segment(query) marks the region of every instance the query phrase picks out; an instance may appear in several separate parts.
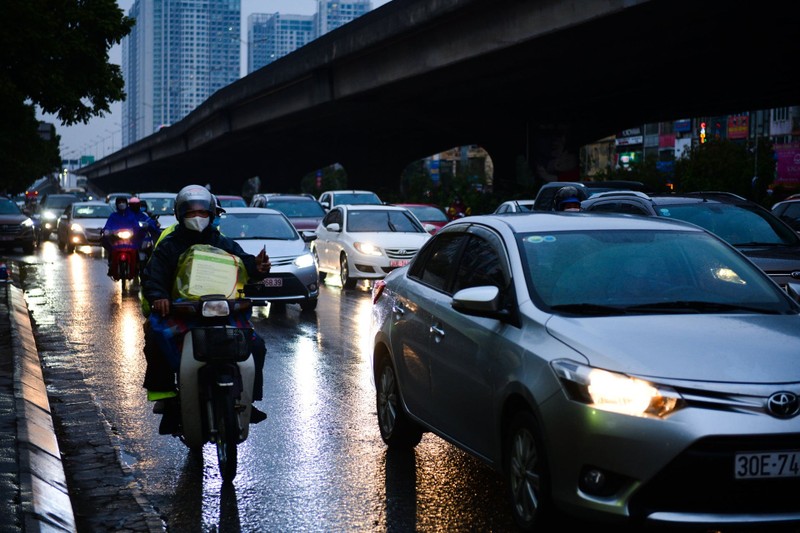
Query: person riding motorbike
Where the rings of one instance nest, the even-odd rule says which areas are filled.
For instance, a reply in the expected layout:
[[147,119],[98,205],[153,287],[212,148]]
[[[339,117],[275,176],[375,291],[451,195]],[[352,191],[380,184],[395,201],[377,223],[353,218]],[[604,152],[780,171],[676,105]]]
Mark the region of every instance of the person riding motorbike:
[[140,242],[137,243],[140,250],[144,250],[146,255],[146,259],[149,259],[149,255],[152,251],[152,247],[159,237],[161,232],[160,226],[158,222],[141,209],[142,203],[140,199],[134,196],[128,199],[128,208],[139,223],[143,231],[139,231],[139,236]]
[[576,212],[581,210],[581,202],[579,193],[576,187],[572,186],[564,186],[557,190],[554,199],[554,204],[553,209],[556,211]]
[[100,242],[102,246],[108,253],[108,271],[107,275],[112,276],[111,268],[112,256],[111,252],[112,246],[111,236],[115,231],[123,229],[128,229],[132,231],[135,238],[135,243],[141,236],[142,232],[137,218],[134,214],[128,207],[128,200],[124,197],[117,197],[115,201],[115,206],[116,210],[109,216],[101,233],[101,237]]
[[462,218],[471,214],[471,210],[463,201],[460,196],[456,195],[453,201],[447,210],[447,215],[450,220],[454,220],[458,218]]
[[[159,434],[172,434],[179,423],[179,412],[176,397],[176,369],[170,363],[160,344],[159,333],[152,328],[151,320],[169,315],[172,290],[176,276],[180,256],[193,245],[202,244],[214,246],[239,257],[244,265],[250,278],[261,279],[268,274],[271,266],[269,258],[264,250],[256,256],[244,252],[239,244],[223,235],[211,224],[216,216],[216,201],[207,189],[199,185],[189,185],[180,190],[176,198],[175,213],[178,222],[175,228],[157,242],[141,278],[142,295],[147,301],[151,312],[145,324],[145,338],[144,353],[147,365],[143,386],[148,390],[148,399],[152,401],[164,400],[154,406],[154,412],[163,412]],[[261,353],[257,337],[253,339],[253,353],[257,370],[253,398],[258,401],[262,398],[263,378],[262,372],[265,347]],[[251,423],[257,423],[267,418],[266,414],[253,407],[251,413]]]

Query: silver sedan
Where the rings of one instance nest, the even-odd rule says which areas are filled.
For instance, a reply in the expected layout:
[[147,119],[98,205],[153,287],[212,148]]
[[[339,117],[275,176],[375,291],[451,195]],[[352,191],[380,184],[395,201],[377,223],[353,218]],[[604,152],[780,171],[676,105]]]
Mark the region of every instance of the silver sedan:
[[537,213],[470,217],[453,222],[430,239],[408,266],[390,273],[373,287],[374,350],[371,357],[380,435],[389,446],[412,447],[429,431],[482,459],[504,475],[511,498],[513,516],[523,530],[532,530],[560,511],[627,522],[715,525],[800,520],[797,496],[800,485],[800,312],[794,287],[784,291],[736,249],[702,228],[678,221],[611,215]]

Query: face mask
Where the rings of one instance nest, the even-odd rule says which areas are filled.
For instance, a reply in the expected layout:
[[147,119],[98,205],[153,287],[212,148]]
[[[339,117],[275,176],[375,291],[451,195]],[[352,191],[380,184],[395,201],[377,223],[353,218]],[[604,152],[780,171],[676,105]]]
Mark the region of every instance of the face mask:
[[201,232],[208,226],[209,222],[209,217],[192,217],[190,218],[184,218],[183,222],[186,228],[193,231]]
[[125,210],[127,207],[127,203],[120,203],[118,204],[117,205],[117,210],[121,212]]

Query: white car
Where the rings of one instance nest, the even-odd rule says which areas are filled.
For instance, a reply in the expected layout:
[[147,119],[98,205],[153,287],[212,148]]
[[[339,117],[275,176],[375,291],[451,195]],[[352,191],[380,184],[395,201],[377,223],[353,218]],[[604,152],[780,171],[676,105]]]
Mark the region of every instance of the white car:
[[316,229],[317,239],[310,245],[319,269],[320,280],[324,280],[327,274],[336,275],[344,288],[353,288],[359,279],[381,279],[392,270],[406,265],[419,249],[432,236],[429,232],[408,209],[396,206],[380,205],[346,205],[333,206]]
[[357,204],[380,205],[383,203],[375,192],[364,190],[332,190],[323,192],[319,197],[318,201],[326,211],[338,205],[347,204]]
[[175,199],[177,194],[168,192],[144,192],[135,196],[147,204],[146,210],[151,217],[158,217],[158,222],[163,230],[177,222],[174,212]]
[[517,200],[509,200],[502,203],[498,206],[494,212],[494,214],[512,213],[526,213],[534,211],[534,199],[519,199]]
[[316,238],[313,232],[298,233],[287,217],[281,212],[271,209],[252,207],[228,207],[220,219],[220,230],[222,234],[236,241],[248,254],[257,255],[265,248],[271,264],[270,275],[265,279],[245,285],[245,296],[255,301],[267,301],[274,304],[298,303],[303,311],[312,311],[316,308],[319,291],[319,280],[315,262],[310,252],[308,243]]

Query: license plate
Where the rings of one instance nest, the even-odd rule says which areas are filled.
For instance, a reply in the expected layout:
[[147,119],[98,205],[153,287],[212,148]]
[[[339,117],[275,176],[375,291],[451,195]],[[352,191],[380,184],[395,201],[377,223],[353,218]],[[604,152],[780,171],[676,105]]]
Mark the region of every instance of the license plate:
[[409,261],[407,260],[390,260],[390,266],[393,267],[401,267],[407,265]]
[[740,453],[735,455],[734,473],[736,479],[773,478],[800,477],[800,450],[789,451],[754,453]]
[[270,287],[282,287],[283,282],[283,278],[264,278],[260,283],[265,286]]

